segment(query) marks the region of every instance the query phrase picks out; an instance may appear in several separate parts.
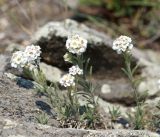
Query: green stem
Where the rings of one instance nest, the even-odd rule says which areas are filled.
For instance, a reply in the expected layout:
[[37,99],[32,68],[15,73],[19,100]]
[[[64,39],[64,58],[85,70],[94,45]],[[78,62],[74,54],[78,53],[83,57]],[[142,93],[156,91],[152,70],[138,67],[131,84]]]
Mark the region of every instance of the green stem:
[[[125,61],[125,69],[127,73],[126,75],[127,75],[131,84],[133,90],[135,101],[136,103],[138,116],[140,116],[142,120],[141,110],[141,105],[139,101],[137,87],[135,83],[135,82],[132,71],[131,64],[131,54],[130,54],[126,52],[123,54]],[[140,127],[136,125],[135,129],[139,129],[142,127]],[[137,122],[139,122],[138,120]]]
[[[84,70],[84,58],[83,54],[81,55],[77,55],[77,63],[79,67],[83,70]],[[87,72],[83,72],[83,79],[86,80],[86,74],[85,73]]]
[[74,104],[73,102],[73,99],[71,93],[72,92],[70,86],[67,91],[67,94],[70,101],[72,108]]
[[136,103],[137,107],[139,104],[138,96],[137,92],[138,94],[137,87],[135,84],[135,83],[132,72],[131,63],[131,55],[129,53],[125,52],[123,55],[125,60],[125,68],[127,72],[127,75],[131,84],[134,94],[134,96]]
[[80,68],[83,69],[83,54],[81,55],[77,55],[77,63]]

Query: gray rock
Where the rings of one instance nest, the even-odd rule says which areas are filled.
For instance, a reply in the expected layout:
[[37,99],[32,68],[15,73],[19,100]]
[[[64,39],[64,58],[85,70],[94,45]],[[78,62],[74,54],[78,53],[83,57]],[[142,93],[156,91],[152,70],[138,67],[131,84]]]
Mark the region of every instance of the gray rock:
[[56,0],[54,1],[62,7],[66,8],[66,6],[70,8],[71,9],[76,10],[79,5],[79,0]]
[[60,79],[62,74],[62,70],[61,72],[60,69],[57,68],[50,65],[46,65],[48,64],[42,62],[41,64],[40,62],[40,67],[42,70],[42,71],[44,74],[47,80],[51,82],[58,82]]
[[153,99],[149,99],[145,101],[144,108],[144,110],[146,111],[146,115],[147,113],[150,114],[159,114],[160,112],[160,111],[157,107],[160,102],[160,97],[155,98],[153,101]]
[[25,48],[26,47],[16,43],[11,43],[13,44],[10,44],[6,47],[5,52],[11,53],[16,50],[24,50]]
[[6,70],[6,66],[8,65],[9,60],[9,56],[2,54],[0,54],[0,75],[1,77]]
[[[25,123],[27,122],[19,123],[17,125],[17,122],[9,120],[12,124],[13,126],[5,128],[3,128],[7,126],[5,124],[1,130],[1,133],[0,133],[2,137],[6,137],[10,136],[15,137],[30,137],[28,136],[37,137],[59,137],[64,137],[62,136],[69,137],[108,137],[112,137],[116,136],[121,137],[159,137],[159,135],[155,133],[149,132],[151,131],[135,130],[103,130],[99,131],[91,130],[73,129],[69,128],[64,129],[52,127],[44,125],[37,124],[31,123]],[[0,119],[2,122],[7,120],[8,121],[6,118],[2,117]]]
[[88,28],[87,26],[83,24],[79,24],[79,23],[75,21],[70,19],[67,19],[61,22],[50,22],[38,30],[35,34],[33,38],[33,41],[38,41],[42,38],[46,38],[49,39],[54,36],[53,35],[57,37],[66,38],[71,35],[77,33],[82,36],[86,38],[90,44],[97,45],[95,44],[100,44],[111,45],[112,43],[112,39],[104,34],[97,31],[93,29]]
[[[39,99],[40,97],[35,95],[36,93],[34,89],[28,88],[28,89],[20,87],[15,81],[9,79],[5,76],[3,74],[3,77],[0,77],[0,116],[2,116],[14,119],[21,121],[29,121],[36,122],[36,117],[39,112],[42,112],[37,106],[35,102],[40,99]],[[41,100],[44,102],[48,102],[47,98],[44,96]],[[51,109],[50,111],[54,112],[55,111]]]
[[114,104],[103,100],[99,98],[98,101],[99,107],[103,109],[108,116],[109,114],[109,107],[111,110],[114,106],[114,108],[119,108],[120,113],[121,111],[121,116],[125,117],[125,118],[129,117],[127,116],[127,112],[130,112],[132,108],[133,107],[128,108],[122,105],[118,104]]
[[143,64],[142,73],[141,72],[141,77],[144,78],[142,82],[140,83],[139,88],[139,92],[141,93],[145,91],[149,91],[148,92],[149,97],[156,96],[160,96],[160,89],[158,81],[159,81],[160,77],[160,63],[159,61],[160,57],[159,53],[148,50],[149,51],[146,51],[147,58],[149,59],[148,61],[143,59],[140,60],[140,64]]
[[51,120],[50,118],[47,124],[47,125],[55,127],[58,127],[56,128],[60,127],[60,123],[56,120],[51,118]]
[[130,85],[126,79],[122,78],[121,79],[111,80],[97,80],[96,83],[98,83],[101,87],[101,89],[97,89],[97,92],[96,93],[103,99],[110,102],[126,104],[129,105],[135,103],[135,101],[132,89]]

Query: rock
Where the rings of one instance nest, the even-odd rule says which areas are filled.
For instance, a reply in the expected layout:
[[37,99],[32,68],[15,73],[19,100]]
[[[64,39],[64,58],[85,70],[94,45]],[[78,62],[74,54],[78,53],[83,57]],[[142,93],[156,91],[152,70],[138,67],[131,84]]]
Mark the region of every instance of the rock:
[[5,122],[5,126],[3,127],[4,129],[13,128],[17,126],[18,125],[17,122],[9,120],[10,119],[5,119],[4,122]]
[[[99,131],[91,130],[73,129],[69,128],[64,129],[43,125],[32,123],[22,122],[24,123],[20,123],[15,127],[4,129],[5,128],[0,129],[1,131],[1,133],[0,133],[2,137],[6,137],[10,136],[15,137],[29,137],[27,136],[37,137],[41,136],[42,137],[53,137],[51,136],[58,137],[63,137],[61,136],[70,137],[108,137],[114,136],[125,137],[146,137],[159,137],[159,135],[155,133],[149,132],[151,131],[135,130],[103,130]],[[0,121],[2,122],[6,120],[6,118],[2,117],[0,117]],[[14,123],[14,122],[15,121],[11,122]]]
[[5,49],[5,52],[11,53],[15,51],[16,50],[24,50],[25,48],[25,46],[15,43],[11,43],[13,44],[9,44]]
[[155,98],[153,101],[153,99],[149,99],[145,101],[144,105],[144,109],[146,112],[146,116],[148,113],[149,117],[151,114],[158,114],[160,112],[160,108],[159,110],[157,107],[160,102],[160,97]]
[[114,108],[119,108],[120,113],[121,111],[121,116],[124,116],[122,117],[127,118],[128,117],[127,112],[131,111],[132,107],[128,108],[123,106],[124,105],[117,104],[113,104],[105,101],[99,98],[98,101],[98,103],[101,109],[102,108],[104,110],[107,115],[109,115],[109,107],[111,110],[114,106]]
[[47,80],[51,82],[58,82],[60,80],[62,73],[62,71],[59,71],[61,70],[56,67],[50,66],[52,65],[47,65],[47,64],[42,62],[41,64],[40,62],[40,67],[42,70]]
[[71,9],[76,10],[79,4],[79,0],[72,0],[62,1],[56,0],[56,4],[57,3],[62,7],[66,8],[66,6]]
[[75,33],[77,33],[82,36],[86,38],[88,41],[90,43],[94,45],[99,44],[111,45],[112,43],[112,39],[109,38],[109,37],[102,33],[100,33],[97,31],[89,28],[85,25],[83,24],[79,24],[79,23],[75,21],[70,19],[67,19],[61,22],[50,22],[38,30],[35,34],[33,38],[33,41],[38,41],[42,38],[47,38],[49,40],[50,38],[55,36],[58,37],[66,38],[71,35]]
[[1,77],[6,70],[6,66],[8,65],[9,60],[9,56],[2,54],[0,54],[0,75]]
[[127,80],[123,78],[120,79],[112,80],[103,79],[105,80],[98,80],[94,83],[98,83],[99,86],[100,84],[101,89],[97,89],[96,95],[97,94],[103,99],[110,102],[125,104],[129,105],[135,103],[134,97],[133,96],[133,92],[131,87]]
[[[15,81],[9,79],[5,76],[3,74],[3,77],[0,77],[0,116],[2,116],[10,118],[21,121],[29,121],[36,122],[36,118],[35,118],[40,111],[41,113],[41,111],[37,106],[35,102],[41,99],[39,96],[35,96],[36,93],[34,89],[28,89],[20,87],[19,86]],[[46,102],[49,100],[44,96],[41,100],[44,102]],[[52,109],[50,110],[53,112],[54,112]]]
[[60,127],[60,123],[56,120],[52,118],[51,119],[50,118],[47,124],[47,125],[55,127],[58,127],[56,128]]
[[66,3],[69,8],[73,9],[77,9],[79,2],[79,0],[67,0]]
[[149,97],[151,97],[156,96],[156,97],[160,96],[160,90],[158,80],[159,82],[160,76],[160,61],[159,63],[160,56],[158,52],[154,52],[149,50],[147,51],[146,52],[147,58],[149,58],[149,59],[147,62],[145,59],[145,61],[141,59],[140,62],[145,66],[142,68],[141,75],[142,79],[143,77],[143,81],[140,83],[139,88],[138,87],[140,93],[144,93],[142,92],[147,91]]

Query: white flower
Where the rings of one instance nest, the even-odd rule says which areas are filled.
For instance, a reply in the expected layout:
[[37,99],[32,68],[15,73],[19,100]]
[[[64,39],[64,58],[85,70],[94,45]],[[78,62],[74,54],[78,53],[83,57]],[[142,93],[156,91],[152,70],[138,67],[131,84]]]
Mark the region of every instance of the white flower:
[[76,85],[75,84],[75,77],[69,74],[67,74],[63,76],[60,80],[60,84],[65,87],[68,87]]
[[80,66],[77,65],[75,66],[71,66],[73,67],[69,68],[69,74],[72,75],[78,75],[76,74],[81,75],[83,74],[83,70],[78,67]]
[[15,68],[21,68],[25,67],[30,69],[31,70],[36,67],[36,66],[39,62],[40,61],[40,57],[41,51],[39,46],[29,45],[31,46],[27,46],[24,52],[22,51],[18,51],[14,53],[13,54],[11,60],[11,66]]
[[70,52],[74,54],[76,54],[80,55],[84,52],[86,51],[87,45],[87,40],[83,38],[76,34],[77,35],[74,35],[68,38],[66,42],[66,47],[68,50]]
[[133,48],[132,39],[129,37],[125,36],[121,36],[119,37],[113,42],[113,46],[112,49],[117,51],[118,54],[121,54],[122,52],[129,51]]
[[31,46],[27,46],[24,52],[25,52],[25,54],[27,57],[29,62],[31,62],[37,60],[40,56],[41,52],[41,48],[39,46],[33,45],[29,45]]
[[23,68],[26,64],[28,60],[27,59],[24,53],[25,52],[20,51],[16,51],[18,52],[13,53],[11,60],[11,66],[15,68]]
[[72,58],[69,53],[67,53],[63,56],[64,60],[64,61],[72,63]]

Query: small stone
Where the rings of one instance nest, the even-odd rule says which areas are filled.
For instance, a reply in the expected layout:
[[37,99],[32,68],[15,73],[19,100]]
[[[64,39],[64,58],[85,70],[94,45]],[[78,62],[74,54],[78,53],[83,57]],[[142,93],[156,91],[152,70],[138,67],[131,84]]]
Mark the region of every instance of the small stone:
[[108,84],[104,84],[103,86],[102,84],[101,91],[103,94],[110,93],[111,91],[111,89],[109,85]]
[[53,119],[49,119],[48,123],[47,123],[49,126],[58,127],[60,126],[60,124],[57,120]]
[[17,123],[12,121],[8,119],[3,120],[6,122],[4,127],[2,128],[6,129],[16,127],[18,124]]
[[113,129],[124,129],[123,125],[119,123],[114,123],[113,127],[115,128]]

